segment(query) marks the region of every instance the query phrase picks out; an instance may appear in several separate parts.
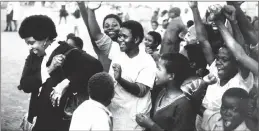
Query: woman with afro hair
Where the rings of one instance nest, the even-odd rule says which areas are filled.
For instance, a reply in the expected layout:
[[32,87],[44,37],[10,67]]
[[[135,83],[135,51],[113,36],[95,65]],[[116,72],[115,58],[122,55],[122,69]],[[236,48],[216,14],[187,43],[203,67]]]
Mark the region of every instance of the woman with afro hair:
[[[87,82],[90,77],[96,73],[104,71],[103,70],[101,63],[96,59],[83,51],[79,50],[65,42],[53,43],[57,35],[55,24],[48,16],[42,15],[35,15],[25,18],[22,22],[19,31],[20,36],[29,45],[30,53],[26,60],[18,89],[22,90],[26,93],[31,93],[30,103],[28,116],[24,118],[31,124],[35,124],[32,131],[45,130],[57,130],[64,131],[69,130],[70,121],[69,117],[66,117],[65,110],[66,101],[69,99],[72,94],[79,100],[78,106],[81,102],[89,98],[86,87],[87,87]],[[33,121],[36,116],[36,123]]]

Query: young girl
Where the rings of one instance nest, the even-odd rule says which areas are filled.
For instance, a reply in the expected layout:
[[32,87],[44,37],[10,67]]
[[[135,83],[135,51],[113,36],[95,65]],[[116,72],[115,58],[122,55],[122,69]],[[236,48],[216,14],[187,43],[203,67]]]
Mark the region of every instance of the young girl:
[[163,130],[171,131],[172,130],[179,130],[183,131],[184,130],[188,131],[195,130],[195,120],[196,114],[195,109],[190,100],[189,101],[180,88],[184,80],[186,80],[189,76],[189,72],[190,68],[189,66],[188,59],[181,54],[177,53],[167,53],[162,55],[157,65],[156,80],[156,85],[164,86],[165,88],[161,91],[156,100],[154,111],[152,119],[143,114],[139,114],[135,117],[138,124],[149,129],[158,131]]
[[159,55],[159,49],[157,49],[158,47],[161,43],[161,39],[162,39],[160,34],[154,31],[150,31],[145,37],[144,41],[145,47],[145,52],[149,54],[153,57],[155,61],[158,61]]

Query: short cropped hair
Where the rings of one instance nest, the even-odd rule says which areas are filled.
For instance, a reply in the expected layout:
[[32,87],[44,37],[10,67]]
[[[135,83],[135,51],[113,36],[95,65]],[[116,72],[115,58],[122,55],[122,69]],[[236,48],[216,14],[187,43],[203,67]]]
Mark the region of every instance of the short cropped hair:
[[180,8],[176,7],[174,7],[170,9],[169,12],[170,13],[175,13],[176,16],[180,16],[181,12]]
[[193,20],[189,20],[188,22],[187,20],[187,26],[188,28],[192,26],[193,24],[194,26],[194,21]]
[[152,36],[154,40],[154,46],[151,46],[151,49],[156,49],[159,45],[160,44],[161,44],[162,39],[160,34],[154,31],[151,31],[147,33]]
[[71,37],[75,37],[76,35],[73,33],[69,33],[67,36],[67,40],[71,38]]
[[35,40],[39,41],[43,40],[47,38],[50,40],[54,40],[57,36],[56,28],[54,23],[51,18],[45,15],[33,15],[28,17],[23,20],[19,29],[19,34],[22,39],[29,37],[33,37]]
[[110,14],[106,16],[105,17],[103,21],[103,26],[104,26],[106,19],[111,18],[113,18],[117,20],[120,26],[121,26],[122,22],[121,18],[117,15],[113,14]]
[[129,20],[125,22],[123,22],[121,27],[123,27],[129,29],[131,31],[133,38],[139,38],[140,41],[136,44],[140,44],[142,41],[144,37],[144,30],[142,26],[139,22],[133,20]]
[[74,41],[76,46],[80,49],[84,48],[83,47],[83,40],[79,37],[70,37],[69,39],[73,40]]
[[103,103],[112,99],[114,94],[114,83],[112,78],[108,73],[104,72],[99,72],[101,73],[97,73],[90,78],[88,82],[88,91],[90,98],[99,102]]
[[241,108],[241,111],[244,113],[248,112],[247,111],[247,107],[248,109],[247,104],[249,99],[249,95],[247,91],[241,88],[233,87],[235,88],[231,88],[226,91],[225,92],[222,97],[222,101],[225,97],[230,97],[239,99],[240,100],[240,104],[239,108]]
[[175,81],[179,82],[179,84],[182,84],[183,81],[189,77],[190,71],[191,70],[190,67],[188,59],[183,55],[179,53],[164,53],[166,54],[162,54],[161,59],[165,61],[165,65],[164,65],[166,69],[167,73],[174,73],[175,77]]

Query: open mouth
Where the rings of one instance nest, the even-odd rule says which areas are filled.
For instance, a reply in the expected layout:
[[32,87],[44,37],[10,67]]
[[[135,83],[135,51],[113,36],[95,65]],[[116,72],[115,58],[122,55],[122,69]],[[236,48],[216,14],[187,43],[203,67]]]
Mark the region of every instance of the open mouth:
[[125,46],[127,45],[123,44],[118,45],[120,46],[120,49],[123,49],[127,47]]
[[38,50],[34,49],[32,50],[34,54],[38,54]]
[[224,124],[225,127],[229,127],[231,124],[231,122],[229,121],[225,121]]
[[108,35],[114,35],[117,34],[113,31],[110,31],[109,30]]
[[223,66],[217,66],[217,70],[220,71],[224,69]]

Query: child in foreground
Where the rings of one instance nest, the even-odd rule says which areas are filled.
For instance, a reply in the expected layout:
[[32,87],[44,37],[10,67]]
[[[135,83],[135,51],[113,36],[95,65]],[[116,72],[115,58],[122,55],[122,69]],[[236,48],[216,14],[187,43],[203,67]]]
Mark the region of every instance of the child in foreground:
[[113,99],[114,93],[114,85],[113,81],[111,77],[108,73],[102,72],[96,74],[89,79],[88,84],[88,90],[90,97],[90,99],[85,101],[77,108],[73,114],[73,115],[70,127],[70,131],[81,130],[87,131],[90,130],[102,130],[111,131],[112,129],[112,120],[110,111],[106,108],[111,102],[112,97]]

